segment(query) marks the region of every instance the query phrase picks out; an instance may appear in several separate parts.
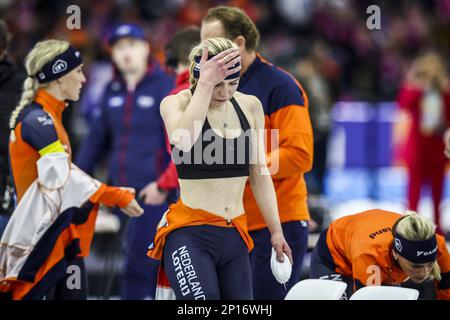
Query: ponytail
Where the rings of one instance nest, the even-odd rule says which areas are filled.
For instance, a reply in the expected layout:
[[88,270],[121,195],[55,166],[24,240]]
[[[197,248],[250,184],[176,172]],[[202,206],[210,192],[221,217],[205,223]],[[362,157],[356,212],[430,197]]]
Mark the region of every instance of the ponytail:
[[12,113],[9,123],[10,130],[14,130],[15,126],[16,126],[17,118],[24,108],[32,102],[39,87],[39,84],[37,80],[29,76],[28,76],[25,81],[23,85],[23,90],[20,101]]

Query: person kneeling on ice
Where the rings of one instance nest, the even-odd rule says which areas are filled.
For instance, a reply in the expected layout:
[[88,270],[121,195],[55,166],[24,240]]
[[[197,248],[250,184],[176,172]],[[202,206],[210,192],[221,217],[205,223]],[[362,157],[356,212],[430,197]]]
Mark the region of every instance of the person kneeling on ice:
[[346,282],[348,287],[342,299],[349,298],[356,290],[364,286],[375,285],[400,285],[405,286],[404,282],[409,279],[412,284],[418,286],[428,279],[434,279],[437,299],[450,299],[450,257],[444,237],[435,232],[436,226],[428,219],[412,211],[407,211],[405,215],[379,209],[375,209],[343,217],[330,224],[329,228],[322,232],[312,254],[310,269],[310,277],[317,279],[326,279]]

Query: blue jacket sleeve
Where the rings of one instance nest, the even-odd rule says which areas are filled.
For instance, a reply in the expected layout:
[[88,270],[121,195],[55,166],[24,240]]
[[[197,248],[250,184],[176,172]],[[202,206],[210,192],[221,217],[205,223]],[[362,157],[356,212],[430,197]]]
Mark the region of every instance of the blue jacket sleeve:
[[75,164],[81,169],[91,175],[97,163],[108,153],[110,136],[109,138],[109,131],[107,119],[106,94],[104,94],[100,104],[93,112],[92,120],[89,124],[89,133],[82,143],[75,160]]

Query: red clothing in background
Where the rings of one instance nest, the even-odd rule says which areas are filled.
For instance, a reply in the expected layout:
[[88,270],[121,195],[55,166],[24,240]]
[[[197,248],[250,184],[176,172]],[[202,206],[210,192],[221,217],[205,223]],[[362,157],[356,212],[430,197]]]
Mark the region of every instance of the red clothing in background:
[[431,133],[425,133],[421,128],[421,124],[425,116],[422,105],[426,92],[421,88],[409,86],[405,86],[400,89],[397,99],[399,106],[407,111],[411,115],[412,123],[405,147],[405,155],[409,176],[408,195],[409,209],[416,211],[419,203],[422,184],[428,183],[431,185],[434,208],[434,214],[435,222],[438,228],[437,232],[442,232],[440,222],[440,212],[439,208],[443,191],[444,173],[447,160],[444,154],[445,145],[443,135],[445,130],[450,127],[450,90],[441,93],[442,108],[439,110],[440,126]]

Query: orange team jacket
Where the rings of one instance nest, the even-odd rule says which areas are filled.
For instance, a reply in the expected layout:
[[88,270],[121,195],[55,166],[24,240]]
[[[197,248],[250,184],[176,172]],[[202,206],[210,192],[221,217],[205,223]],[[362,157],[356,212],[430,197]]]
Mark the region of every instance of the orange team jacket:
[[[373,266],[379,266],[381,284],[388,285],[396,285],[406,280],[406,275],[392,258],[392,248],[393,238],[392,229],[395,223],[402,215],[392,212],[378,209],[374,209],[357,214],[346,216],[335,221],[330,226],[327,233],[326,242],[336,267],[335,272],[354,279],[355,288],[372,284],[376,270]],[[450,299],[450,256],[443,236],[437,235],[438,248],[437,261],[441,269],[442,280],[437,284],[437,299]]]
[[[46,91],[41,88],[36,94],[34,102],[25,108],[18,117],[18,121],[10,140],[9,149],[10,165],[16,192],[19,202],[32,183],[36,180],[38,175],[36,162],[40,157],[53,152],[67,152],[71,159],[71,150],[69,138],[62,122],[62,113],[66,106],[65,102],[58,100]],[[101,184],[100,188],[89,200],[92,204],[88,217],[81,222],[71,222],[68,227],[60,231],[46,260],[33,277],[33,282],[23,282],[13,294],[13,299],[21,299],[63,258],[68,247],[72,244],[74,239],[78,247],[75,251],[78,256],[88,256],[95,226],[95,221],[100,203],[109,206],[115,206],[124,207],[134,199],[133,195],[129,192],[116,187],[111,187]]]
[[[309,213],[307,205],[307,189],[303,174],[311,170],[313,161],[313,133],[308,108],[308,98],[302,87],[290,74],[267,61],[258,54],[255,61],[251,64],[246,72],[241,76],[238,91],[258,97],[262,104],[265,116],[265,128],[267,132],[267,140],[266,149],[268,166],[271,172],[276,193],[281,223],[292,221],[309,220]],[[248,227],[250,231],[261,229],[266,226],[253,194],[249,183],[247,183],[244,193],[244,205],[248,220]],[[274,129],[278,130],[278,148],[271,149],[271,132]],[[272,173],[272,168],[279,168]]]
[[147,254],[150,257],[154,259],[161,260],[163,256],[163,251],[167,235],[176,229],[188,226],[209,225],[224,227],[235,227],[250,251],[253,249],[253,241],[248,233],[246,215],[243,214],[229,221],[228,221],[222,217],[201,209],[194,209],[183,204],[180,197],[176,203],[171,204],[158,225],[156,234]]

